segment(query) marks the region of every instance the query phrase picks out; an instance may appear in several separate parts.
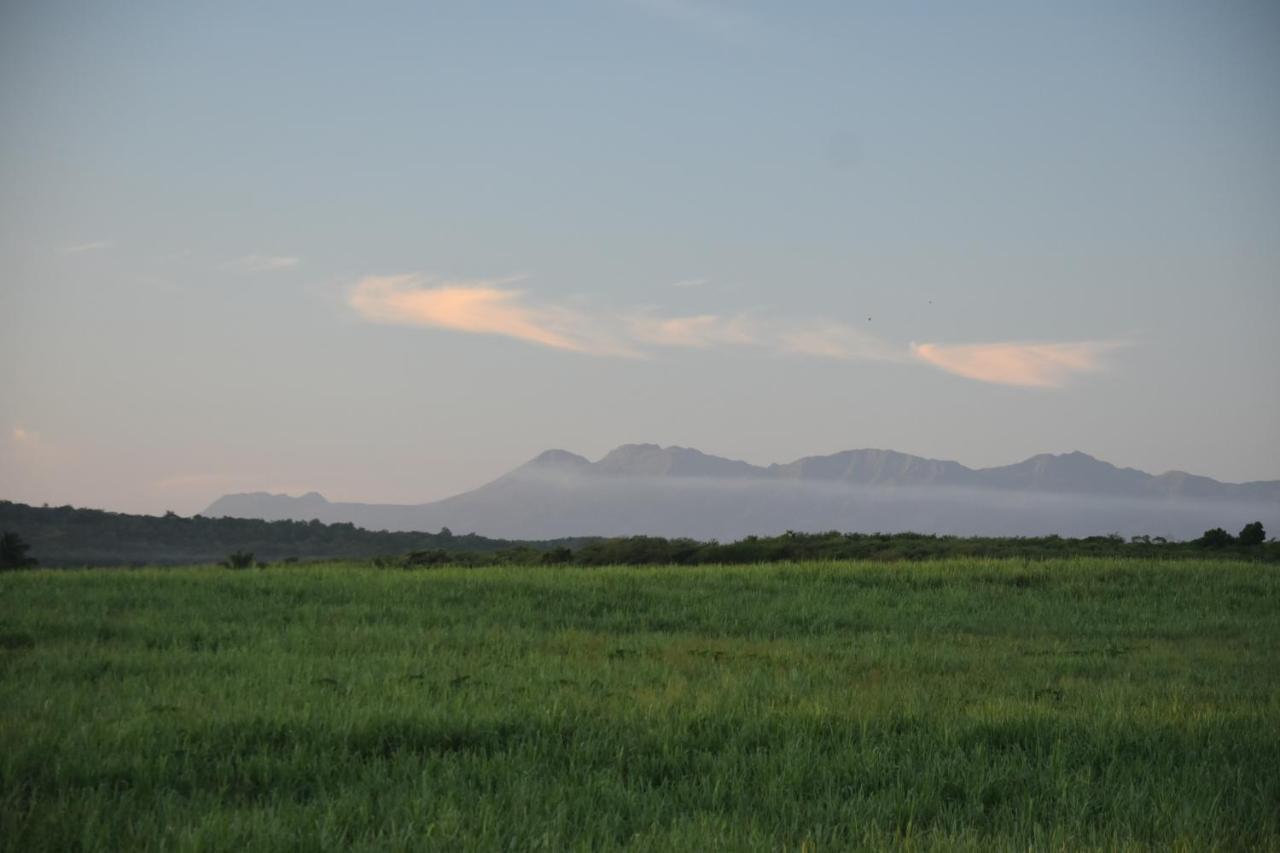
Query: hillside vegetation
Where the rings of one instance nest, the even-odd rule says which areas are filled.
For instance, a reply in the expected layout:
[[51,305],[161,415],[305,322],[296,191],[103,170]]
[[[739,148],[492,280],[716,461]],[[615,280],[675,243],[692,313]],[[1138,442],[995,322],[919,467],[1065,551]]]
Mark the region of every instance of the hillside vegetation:
[[342,559],[370,560],[384,566],[401,565],[576,564],[580,565],[637,564],[745,564],[784,560],[918,560],[951,557],[1011,557],[1043,559],[1077,556],[1107,556],[1170,559],[1228,555],[1240,559],[1280,562],[1280,543],[1267,542],[1260,523],[1253,535],[1236,536],[1219,529],[1193,542],[1167,542],[1159,538],[1106,536],[1082,537],[963,537],[916,534],[788,533],[771,537],[749,537],[729,544],[645,536],[527,541],[492,539],[471,534],[368,531],[347,523],[323,524],[317,521],[263,521],[253,519],[131,515],[68,507],[32,507],[0,500],[0,531],[21,537],[33,559],[45,567],[219,563],[233,553],[250,558],[247,564]]
[[30,545],[31,556],[44,566],[178,564],[217,563],[234,551],[248,552],[265,561],[363,558],[440,548],[454,554],[493,553],[502,549],[521,546],[537,549],[579,545],[582,540],[556,540],[528,544],[467,534],[369,531],[347,523],[323,524],[317,521],[262,521],[257,519],[185,517],[170,513],[163,516],[136,515],[70,507],[36,507],[0,500],[0,530],[16,533]]

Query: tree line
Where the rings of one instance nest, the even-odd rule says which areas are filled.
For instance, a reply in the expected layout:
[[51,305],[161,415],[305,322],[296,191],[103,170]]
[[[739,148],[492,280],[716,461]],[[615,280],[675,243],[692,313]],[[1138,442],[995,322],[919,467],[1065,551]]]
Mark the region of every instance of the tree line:
[[512,564],[517,565],[654,565],[748,564],[787,561],[867,560],[893,562],[960,557],[1041,559],[1084,556],[1116,556],[1138,558],[1203,557],[1209,554],[1280,563],[1280,543],[1266,541],[1261,522],[1254,522],[1235,537],[1208,531],[1203,537],[1187,542],[1170,542],[1159,537],[1137,536],[1127,540],[1117,534],[1079,538],[1052,537],[965,537],[910,533],[809,533],[789,532],[773,537],[752,536],[730,543],[704,542],[691,539],[636,536],[593,539],[574,548],[563,546],[539,549],[522,546],[501,549],[489,554],[460,554],[441,549],[421,550],[397,558],[383,557],[375,565],[408,568],[450,565]]
[[1031,559],[1078,556],[1191,557],[1216,554],[1280,562],[1280,542],[1268,541],[1261,521],[1248,524],[1235,536],[1218,527],[1189,542],[1169,542],[1159,537],[1137,536],[1127,540],[1117,534],[1086,537],[966,537],[908,533],[787,533],[769,537],[751,536],[729,543],[649,536],[565,539],[535,542],[491,539],[473,534],[455,535],[447,527],[436,533],[399,533],[365,530],[352,524],[219,518],[132,515],[68,507],[38,508],[0,500],[0,568],[13,569],[37,565],[224,564],[232,569],[311,560],[356,560],[387,568],[413,568],[446,565],[548,565],[743,564],[783,561],[830,560],[910,561],[951,557],[1009,557]]

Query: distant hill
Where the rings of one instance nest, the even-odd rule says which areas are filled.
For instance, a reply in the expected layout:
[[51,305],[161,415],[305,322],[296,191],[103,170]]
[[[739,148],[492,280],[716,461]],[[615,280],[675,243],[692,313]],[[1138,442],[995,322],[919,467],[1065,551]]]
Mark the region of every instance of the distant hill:
[[223,496],[208,507],[205,516],[348,522],[375,530],[433,530],[444,526],[500,538],[543,539],[571,536],[659,535],[727,540],[749,535],[772,535],[786,531],[916,532],[984,536],[1145,534],[1185,540],[1217,525],[1232,529],[1259,518],[1271,529],[1280,528],[1280,480],[1231,484],[1176,471],[1156,476],[1130,468],[1120,468],[1080,452],[1038,455],[1009,466],[975,469],[953,462],[876,449],[852,450],[763,467],[707,454],[692,448],[631,444],[618,447],[596,462],[563,450],[549,450],[487,485],[443,500],[415,505],[334,503],[313,492],[299,497],[258,493]]
[[[416,551],[445,551],[457,555],[494,555],[513,548],[552,549],[558,547],[580,547],[585,540],[577,539],[530,543],[491,539],[470,534],[370,531],[344,523],[328,525],[309,521],[266,521],[254,519],[135,515],[69,507],[36,507],[0,500],[0,530],[18,533],[31,547],[30,555],[44,566],[219,563],[234,551],[249,551],[260,561],[324,559],[361,559],[379,556],[397,556]],[[315,498],[290,499],[316,506]]]

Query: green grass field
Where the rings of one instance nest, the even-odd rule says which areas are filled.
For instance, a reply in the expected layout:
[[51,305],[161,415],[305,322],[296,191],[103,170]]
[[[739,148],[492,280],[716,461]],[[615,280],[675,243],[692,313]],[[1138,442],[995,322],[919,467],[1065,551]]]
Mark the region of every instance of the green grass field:
[[729,568],[514,568],[389,571],[346,565],[241,571],[206,569],[21,572],[0,576],[0,848],[11,850],[777,849],[834,850],[891,847],[966,849],[1280,849],[1280,571],[1264,565],[1221,561],[952,561],[907,564],[784,564]]

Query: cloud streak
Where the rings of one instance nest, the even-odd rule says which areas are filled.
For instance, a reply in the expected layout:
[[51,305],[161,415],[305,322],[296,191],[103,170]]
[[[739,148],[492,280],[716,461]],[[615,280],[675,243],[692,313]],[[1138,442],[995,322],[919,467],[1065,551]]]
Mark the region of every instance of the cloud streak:
[[982,382],[1023,387],[1046,388],[1059,388],[1078,374],[1096,372],[1105,369],[1103,357],[1109,352],[1126,344],[1113,341],[1079,341],[1052,343],[1020,342],[985,343],[963,345],[923,344],[913,345],[912,350],[917,358],[946,372]]
[[826,323],[802,325],[783,330],[778,337],[780,349],[786,352],[822,358],[852,361],[906,362],[910,360],[908,352],[900,347],[896,347],[878,337],[846,324],[828,322]]
[[642,358],[662,349],[709,349],[729,347],[748,347],[783,353],[853,360],[906,361],[910,356],[853,327],[829,322],[783,322],[759,317],[747,312],[669,316],[647,308],[617,312],[585,310],[533,302],[520,290],[509,287],[520,278],[453,281],[417,274],[364,277],[351,291],[348,302],[363,319],[376,323],[417,326],[508,337],[551,348],[593,355]]
[[651,309],[608,312],[539,303],[511,286],[522,277],[472,280],[447,280],[420,274],[366,276],[349,292],[349,305],[368,322],[425,327],[510,338],[553,349],[598,356],[645,358],[662,349],[700,349],[745,348],[831,360],[929,365],[950,373],[985,383],[1034,388],[1057,388],[1079,374],[1103,370],[1103,356],[1123,343],[1091,341],[1061,343],[1013,342],[954,345],[924,343],[907,346],[891,343],[859,327],[834,321],[787,320],[746,312],[668,316]]
[[556,349],[599,355],[634,357],[640,355],[628,342],[612,333],[599,318],[564,307],[530,305],[522,292],[505,288],[519,277],[492,280],[446,281],[414,274],[387,276],[369,276],[362,279],[351,293],[350,304],[365,319],[380,323],[424,326],[479,334],[504,336]]
[[704,349],[718,346],[735,345],[744,346],[759,345],[761,338],[760,328],[749,318],[742,314],[727,317],[713,314],[707,314],[665,318],[646,313],[632,315],[626,319],[626,331],[638,342],[660,347],[680,347]]

